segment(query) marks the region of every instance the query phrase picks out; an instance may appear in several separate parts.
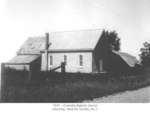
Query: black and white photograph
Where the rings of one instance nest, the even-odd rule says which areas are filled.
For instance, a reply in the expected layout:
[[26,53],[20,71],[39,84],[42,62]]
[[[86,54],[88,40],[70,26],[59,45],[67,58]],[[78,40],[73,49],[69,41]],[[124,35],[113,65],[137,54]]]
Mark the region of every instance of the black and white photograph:
[[2,0],[0,13],[1,17],[0,22],[0,54],[1,52],[0,61],[1,65],[0,70],[1,74],[0,85],[0,103],[84,103],[149,103],[150,101],[150,13],[150,0]]

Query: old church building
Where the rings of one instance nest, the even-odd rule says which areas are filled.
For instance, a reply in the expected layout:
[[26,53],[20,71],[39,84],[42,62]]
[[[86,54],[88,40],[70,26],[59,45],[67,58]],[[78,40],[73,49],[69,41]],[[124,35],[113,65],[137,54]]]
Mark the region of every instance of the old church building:
[[[7,66],[12,68],[19,69],[24,69],[28,70],[33,69],[40,71],[50,71],[58,67],[63,63],[65,63],[65,71],[68,72],[73,72],[94,73],[101,72],[118,71],[122,70],[123,71],[129,69],[133,67],[138,63],[137,59],[129,54],[121,52],[114,51],[108,52],[106,46],[107,46],[104,42],[105,37],[103,34],[103,30],[99,29],[94,29],[96,30],[85,30],[75,31],[57,32],[49,33],[51,34],[46,33],[46,35],[41,37],[32,37],[28,38],[18,51],[16,57],[15,57],[7,63]],[[55,70],[57,71],[61,71],[60,68]]]

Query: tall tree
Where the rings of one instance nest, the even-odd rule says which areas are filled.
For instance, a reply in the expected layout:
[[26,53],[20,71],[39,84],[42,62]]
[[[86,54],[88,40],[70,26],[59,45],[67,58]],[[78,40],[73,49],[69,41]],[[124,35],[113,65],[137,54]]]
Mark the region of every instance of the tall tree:
[[118,36],[118,33],[115,31],[109,31],[111,32],[104,30],[103,33],[106,39],[106,41],[109,46],[110,50],[120,51],[118,50],[120,50],[120,44],[121,46],[120,39]]
[[148,42],[144,42],[143,44],[143,48],[140,49],[140,53],[141,51],[140,56],[141,62],[143,65],[144,66],[150,66],[150,43]]

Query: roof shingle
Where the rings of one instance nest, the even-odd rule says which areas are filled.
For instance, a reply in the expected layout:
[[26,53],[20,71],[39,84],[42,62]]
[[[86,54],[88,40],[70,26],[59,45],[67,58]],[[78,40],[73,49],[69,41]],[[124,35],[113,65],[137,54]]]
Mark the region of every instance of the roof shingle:
[[41,56],[39,55],[18,55],[16,56],[9,61],[9,63],[26,63],[26,64],[30,63],[35,60],[39,57]]
[[30,39],[29,37],[21,47],[17,53],[20,54],[40,54],[40,51],[44,49],[45,43],[45,39],[47,38],[43,37],[30,37]]
[[49,50],[68,50],[73,49],[71,50],[76,49],[94,49],[100,38],[103,30],[99,29],[95,30],[85,30],[75,31],[59,32],[55,32],[50,35],[50,41],[52,44],[49,48]]

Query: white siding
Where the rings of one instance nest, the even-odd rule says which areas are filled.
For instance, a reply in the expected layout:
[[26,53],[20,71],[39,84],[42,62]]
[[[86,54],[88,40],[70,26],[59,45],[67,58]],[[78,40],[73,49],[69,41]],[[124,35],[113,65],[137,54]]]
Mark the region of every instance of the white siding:
[[[64,60],[64,55],[68,56],[67,57],[67,59],[66,72],[82,72],[87,73],[92,72],[92,53],[88,52],[90,53],[86,52],[88,53],[51,53],[48,55],[49,59],[48,57],[49,61],[48,63],[49,69],[50,69],[60,66],[61,62],[65,61]],[[83,66],[80,66],[80,62],[79,58],[80,60],[79,56],[82,55],[83,57]],[[53,65],[50,65],[50,55],[53,56]],[[56,70],[59,71],[60,71],[60,69]],[[42,63],[43,66],[44,63]],[[45,61],[41,61],[43,62]]]

